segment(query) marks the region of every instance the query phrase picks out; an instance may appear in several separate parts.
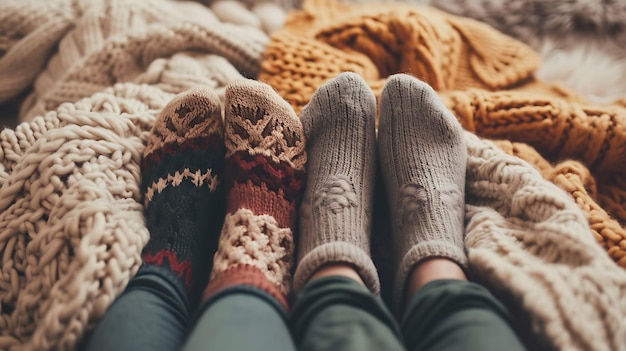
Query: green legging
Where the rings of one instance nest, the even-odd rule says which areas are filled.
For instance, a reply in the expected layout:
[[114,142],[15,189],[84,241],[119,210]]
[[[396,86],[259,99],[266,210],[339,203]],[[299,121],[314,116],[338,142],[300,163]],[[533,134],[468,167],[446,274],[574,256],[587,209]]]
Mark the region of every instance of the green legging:
[[[420,350],[522,350],[523,346],[512,329],[507,311],[485,288],[470,282],[447,280],[434,281],[420,289],[407,308],[400,328],[381,299],[372,295],[366,288],[348,278],[328,277],[309,283],[299,295],[287,319],[276,301],[261,290],[248,286],[234,286],[216,295],[199,310],[195,321],[190,315],[187,302],[182,291],[168,275],[140,271],[120,298],[112,305],[85,344],[87,350],[224,350],[285,350],[314,351]],[[193,325],[190,334],[186,331]]]
[[366,288],[350,279],[339,277],[328,277],[308,284],[296,301],[291,318],[293,337],[300,351],[344,350],[348,351],[405,350],[525,350],[512,328],[509,315],[503,306],[483,287],[474,283],[456,280],[440,280],[431,282],[420,289],[410,302],[399,328],[381,299],[372,295]]

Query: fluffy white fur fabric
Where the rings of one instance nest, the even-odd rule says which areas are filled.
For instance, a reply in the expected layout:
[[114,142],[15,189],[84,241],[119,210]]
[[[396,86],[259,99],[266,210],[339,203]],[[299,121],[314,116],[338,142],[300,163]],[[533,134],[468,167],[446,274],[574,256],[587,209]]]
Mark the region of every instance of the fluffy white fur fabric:
[[539,77],[550,82],[557,82],[584,95],[591,101],[598,103],[609,103],[626,95],[626,0],[408,0],[431,5],[451,13],[474,18],[487,23],[500,30],[528,44],[541,53],[545,63],[538,73]]
[[456,14],[467,16],[483,21],[513,36],[526,41],[546,35],[568,36],[574,34],[583,34],[595,33],[601,36],[607,35],[626,42],[626,0],[620,0],[417,0]]
[[546,39],[536,47],[545,61],[537,73],[538,77],[546,81],[559,83],[584,95],[591,101],[597,103],[609,103],[626,96],[626,55],[617,55],[607,50],[612,46],[611,42],[590,39],[580,40],[577,45],[565,48],[560,46],[557,39]]

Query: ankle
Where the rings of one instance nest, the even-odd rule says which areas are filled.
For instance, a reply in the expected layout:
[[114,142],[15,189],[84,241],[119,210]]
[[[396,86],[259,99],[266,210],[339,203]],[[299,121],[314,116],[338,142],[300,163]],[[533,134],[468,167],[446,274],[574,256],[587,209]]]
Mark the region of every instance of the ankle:
[[463,280],[467,280],[467,277],[461,267],[454,261],[450,259],[442,257],[432,257],[424,260],[415,265],[410,274],[406,285],[405,302],[406,303],[424,286],[432,281],[446,279]]
[[365,286],[365,284],[360,276],[356,270],[350,265],[345,263],[337,262],[333,262],[325,265],[321,267],[310,277],[309,282],[326,277],[335,276],[345,277],[353,280],[360,284]]

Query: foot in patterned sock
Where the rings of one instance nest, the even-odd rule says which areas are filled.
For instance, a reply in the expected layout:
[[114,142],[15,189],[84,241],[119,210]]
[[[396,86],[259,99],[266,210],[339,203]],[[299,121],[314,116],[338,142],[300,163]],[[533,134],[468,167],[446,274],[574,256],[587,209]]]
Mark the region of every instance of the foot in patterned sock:
[[300,115],[307,137],[308,164],[307,185],[303,202],[300,211],[300,238],[298,252],[298,264],[294,279],[294,290],[299,291],[317,270],[328,263],[347,263],[355,268],[367,287],[379,294],[380,286],[377,271],[370,256],[370,241],[376,156],[376,142],[375,127],[376,103],[374,95],[363,79],[353,73],[343,73],[320,87]]
[[151,131],[142,162],[142,187],[144,195],[146,223],[151,237],[142,254],[144,270],[156,266],[162,267],[176,279],[182,282],[190,300],[193,303],[207,279],[213,253],[216,249],[219,229],[223,220],[224,204],[219,185],[219,178],[224,158],[223,126],[218,96],[209,88],[197,87],[179,95],[166,105]]
[[301,124],[292,108],[268,85],[252,80],[233,81],[226,89],[225,140],[227,151],[224,175],[227,198],[227,212],[215,258],[210,282],[205,290],[204,296],[207,300],[216,292],[227,287],[241,284],[254,286],[267,292],[286,308],[294,256],[294,242],[293,231],[296,221],[296,201],[304,184],[305,142]]
[[429,257],[443,257],[454,261],[462,267],[468,262],[464,250],[464,195],[467,152],[461,126],[454,116],[443,104],[432,88],[425,83],[411,76],[400,74],[391,77],[382,91],[380,101],[379,154],[391,210],[397,272],[395,291],[395,301],[404,301],[402,295],[409,273],[416,264]]

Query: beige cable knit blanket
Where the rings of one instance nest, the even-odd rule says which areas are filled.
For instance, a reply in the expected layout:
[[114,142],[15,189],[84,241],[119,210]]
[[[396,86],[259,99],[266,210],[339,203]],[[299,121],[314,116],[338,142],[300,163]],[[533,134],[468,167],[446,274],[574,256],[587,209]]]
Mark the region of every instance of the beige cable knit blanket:
[[[267,35],[258,28],[221,22],[217,15],[199,4],[161,0],[31,0],[0,2],[0,103],[33,89],[22,105],[22,125],[0,132],[0,350],[71,350],[87,329],[94,325],[140,266],[140,252],[149,237],[142,214],[139,163],[149,131],[158,113],[173,95],[198,84],[208,85],[221,93],[224,86],[233,79],[256,76]],[[626,275],[596,243],[580,210],[566,194],[540,176],[530,165],[501,151],[492,144],[468,133],[467,242],[473,274],[510,307],[525,338],[537,340],[537,345],[575,350],[624,350],[626,338]]]

